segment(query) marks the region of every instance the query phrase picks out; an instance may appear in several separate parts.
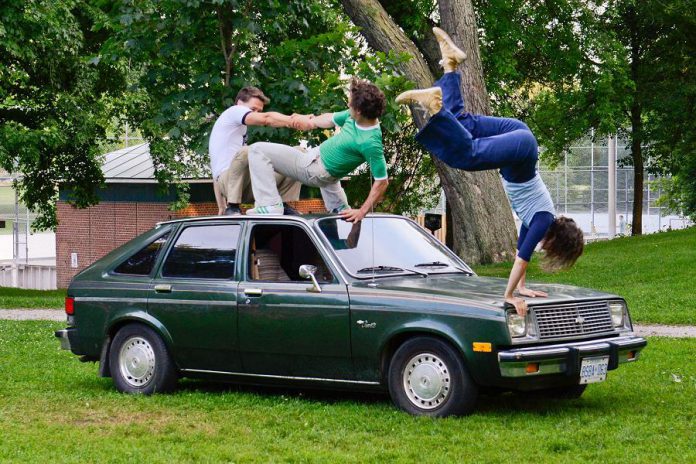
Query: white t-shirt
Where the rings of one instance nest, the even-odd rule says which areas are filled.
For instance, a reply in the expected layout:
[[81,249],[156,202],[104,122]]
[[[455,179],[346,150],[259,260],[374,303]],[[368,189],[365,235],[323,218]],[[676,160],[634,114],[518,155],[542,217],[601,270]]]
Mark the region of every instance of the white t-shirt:
[[251,110],[247,107],[240,105],[234,105],[223,112],[216,121],[211,132],[209,140],[209,153],[213,178],[215,179],[225,170],[229,167],[231,162],[242,146],[246,144],[247,127],[244,123],[244,119]]

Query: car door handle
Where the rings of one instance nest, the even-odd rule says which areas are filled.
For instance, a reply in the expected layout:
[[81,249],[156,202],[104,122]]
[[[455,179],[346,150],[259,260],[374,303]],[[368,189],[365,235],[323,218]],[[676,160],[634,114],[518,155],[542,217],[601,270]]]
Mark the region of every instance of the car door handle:
[[170,293],[172,290],[172,286],[169,284],[158,284],[154,286],[154,290],[158,293]]
[[246,288],[248,289],[244,289],[244,293],[246,296],[250,296],[257,297],[262,295],[263,293],[263,289],[257,288]]

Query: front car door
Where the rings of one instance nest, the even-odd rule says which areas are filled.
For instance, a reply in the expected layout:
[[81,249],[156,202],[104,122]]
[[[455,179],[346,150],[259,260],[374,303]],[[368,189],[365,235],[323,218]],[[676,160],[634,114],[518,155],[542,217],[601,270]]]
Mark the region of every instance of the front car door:
[[[346,285],[340,282],[338,275],[306,226],[300,223],[259,221],[248,226],[243,278],[240,282],[238,295],[240,348],[244,373],[308,378],[349,379],[353,377],[350,342],[349,300]],[[321,293],[310,291],[312,284],[299,276],[299,267],[304,264],[316,266]]]
[[240,367],[237,340],[237,253],[242,226],[239,222],[220,221],[183,223],[150,287],[147,311],[163,324],[171,336],[174,354],[181,368],[189,370],[237,371]]

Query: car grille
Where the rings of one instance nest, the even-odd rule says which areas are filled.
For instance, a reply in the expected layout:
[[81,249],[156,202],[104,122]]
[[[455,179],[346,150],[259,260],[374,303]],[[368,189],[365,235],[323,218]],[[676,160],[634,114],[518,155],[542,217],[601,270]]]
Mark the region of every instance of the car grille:
[[602,333],[614,330],[608,304],[605,300],[597,302],[575,303],[570,304],[543,306],[536,306],[532,309],[536,319],[540,339],[545,339]]

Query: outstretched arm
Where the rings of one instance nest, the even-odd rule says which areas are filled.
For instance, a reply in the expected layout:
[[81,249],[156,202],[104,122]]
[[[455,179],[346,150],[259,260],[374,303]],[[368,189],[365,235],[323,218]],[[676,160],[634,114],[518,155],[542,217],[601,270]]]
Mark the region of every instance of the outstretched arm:
[[316,129],[317,128],[333,128],[335,125],[333,118],[333,113],[324,113],[319,115],[312,118],[312,121]]
[[293,126],[291,116],[288,116],[281,113],[273,112],[250,112],[245,116],[244,123],[248,126],[258,126],[281,127],[292,128]]
[[388,179],[383,179],[381,180],[375,180],[368,196],[362,206],[358,209],[349,209],[345,210],[340,213],[343,218],[344,219],[349,222],[357,222],[362,220],[372,208],[376,204],[382,199],[386,191],[388,184]]
[[528,262],[518,256],[517,256],[514,262],[509,278],[504,297],[506,302],[512,304],[515,308],[518,314],[522,316],[526,315],[527,311],[527,304],[525,300],[521,298],[513,296],[513,293],[519,282],[524,280],[528,263]]

